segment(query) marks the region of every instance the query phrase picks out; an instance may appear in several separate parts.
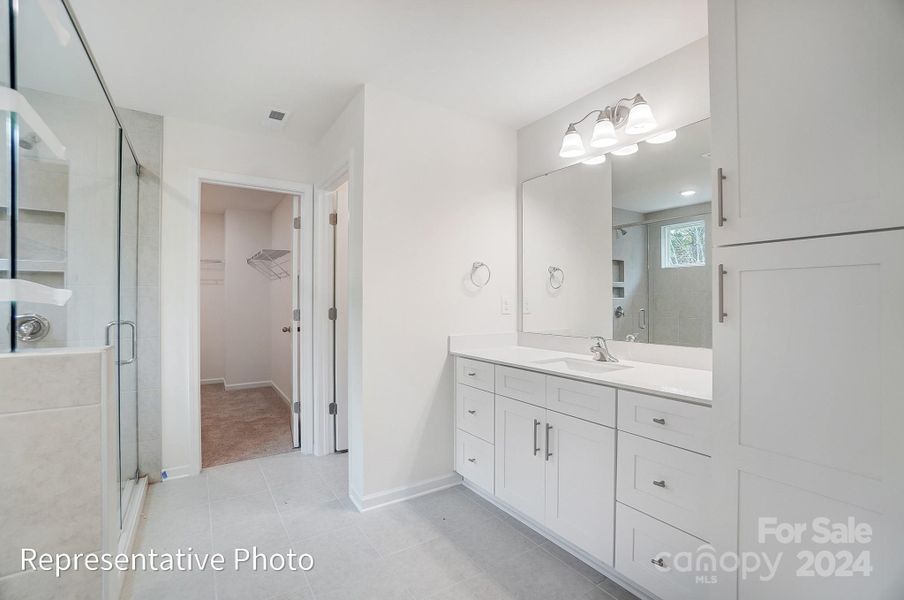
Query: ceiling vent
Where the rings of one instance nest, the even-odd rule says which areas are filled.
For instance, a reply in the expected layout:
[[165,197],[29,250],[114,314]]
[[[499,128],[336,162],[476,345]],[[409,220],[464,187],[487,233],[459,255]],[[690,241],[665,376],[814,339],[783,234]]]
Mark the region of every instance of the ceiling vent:
[[263,124],[270,129],[279,129],[285,126],[289,116],[288,112],[274,108],[268,108],[266,116],[263,120]]

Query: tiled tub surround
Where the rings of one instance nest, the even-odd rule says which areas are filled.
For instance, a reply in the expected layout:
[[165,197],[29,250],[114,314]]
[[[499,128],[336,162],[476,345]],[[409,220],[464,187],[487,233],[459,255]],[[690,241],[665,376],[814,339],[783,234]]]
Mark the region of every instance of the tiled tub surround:
[[672,600],[696,599],[702,593],[692,573],[681,573],[656,560],[662,552],[697,549],[711,539],[704,494],[709,484],[711,433],[712,372],[708,370],[626,360],[610,366],[593,363],[589,355],[518,346],[486,347],[453,337],[450,350],[455,357],[455,470],[463,476],[466,486],[572,552],[577,557],[645,597]]
[[461,485],[362,513],[356,511],[347,497],[347,453],[314,458],[293,453],[205,469],[200,475],[172,480],[151,486],[136,551],[163,550],[192,547],[196,552],[221,552],[231,557],[234,548],[255,545],[263,552],[309,552],[315,559],[314,569],[306,573],[236,571],[181,573],[134,573],[123,597],[129,600],[232,600],[360,600],[637,600],[630,593]]
[[94,552],[115,550],[119,540],[117,458],[116,446],[117,420],[113,352],[108,349],[74,349],[38,351],[0,355],[0,454],[3,458],[3,473],[0,484],[0,598],[36,600],[66,598],[93,600],[101,597],[102,578],[100,573],[68,573],[58,579],[50,572],[20,572],[20,554],[23,547],[33,548],[39,552]]

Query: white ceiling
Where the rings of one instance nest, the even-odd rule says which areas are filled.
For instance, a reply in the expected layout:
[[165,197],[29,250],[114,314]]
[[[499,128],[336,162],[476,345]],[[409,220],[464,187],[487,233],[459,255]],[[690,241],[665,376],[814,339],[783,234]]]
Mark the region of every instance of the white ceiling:
[[521,127],[628,73],[706,35],[706,0],[269,0],[265,2],[206,0],[71,0],[116,103],[121,106],[243,130],[263,132],[262,119],[270,106],[292,113],[282,134],[306,142],[318,139],[364,82],[514,127]]
[[223,214],[227,209],[250,210],[269,212],[278,206],[287,196],[286,194],[225,185],[203,183],[201,193],[201,212]]
[[[678,129],[676,140],[660,145],[641,143],[636,154],[621,157],[609,155],[607,159],[612,163],[613,195],[613,207],[644,213],[708,202],[712,195],[710,160],[707,155],[710,151],[710,121],[706,120]],[[679,194],[684,190],[693,190],[697,193],[687,198]]]

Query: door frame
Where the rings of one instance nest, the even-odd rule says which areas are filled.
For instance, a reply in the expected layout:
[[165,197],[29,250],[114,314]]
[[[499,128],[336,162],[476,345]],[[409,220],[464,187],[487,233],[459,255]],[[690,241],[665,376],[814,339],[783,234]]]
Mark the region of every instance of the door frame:
[[[189,413],[190,417],[192,469],[195,473],[200,472],[202,463],[201,446],[200,384],[200,302],[201,188],[204,183],[219,184],[289,194],[297,197],[299,201],[293,203],[293,216],[299,216],[295,211],[300,209],[304,225],[304,215],[314,215],[314,189],[312,184],[232,173],[208,170],[190,170],[189,175],[191,184],[192,232],[191,256],[187,257],[195,269],[193,279],[186,283],[189,300],[188,314],[189,326]],[[293,372],[304,385],[293,385],[293,401],[297,395],[301,403],[300,452],[308,454],[313,451],[314,426],[313,401],[313,364],[314,334],[313,327],[301,327],[301,356],[298,364],[293,364]],[[313,229],[302,225],[299,238],[299,248],[293,248],[293,254],[299,250],[301,277],[301,323],[313,323]]]

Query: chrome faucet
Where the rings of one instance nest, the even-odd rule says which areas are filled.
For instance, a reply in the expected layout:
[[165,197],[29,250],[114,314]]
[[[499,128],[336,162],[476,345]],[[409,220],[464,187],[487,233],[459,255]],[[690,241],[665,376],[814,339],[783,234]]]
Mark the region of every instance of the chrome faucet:
[[593,354],[593,359],[602,362],[610,362],[615,363],[619,362],[618,359],[611,354],[608,348],[605,338],[601,336],[596,336],[591,338],[594,343],[590,350]]

